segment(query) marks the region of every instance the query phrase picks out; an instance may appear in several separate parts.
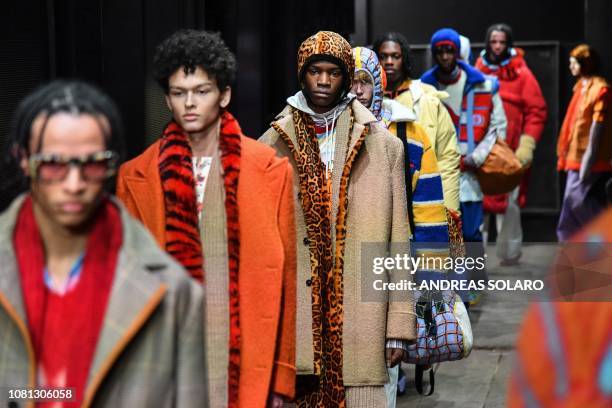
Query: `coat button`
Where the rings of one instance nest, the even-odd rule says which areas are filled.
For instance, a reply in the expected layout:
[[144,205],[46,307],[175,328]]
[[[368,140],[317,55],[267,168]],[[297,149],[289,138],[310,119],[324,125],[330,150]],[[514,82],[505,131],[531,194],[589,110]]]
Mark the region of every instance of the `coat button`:
[[307,279],[306,282],[306,286],[309,286],[309,288],[312,284],[312,279]]
[[307,246],[309,245],[309,241],[308,237],[305,237],[303,240],[304,245]]

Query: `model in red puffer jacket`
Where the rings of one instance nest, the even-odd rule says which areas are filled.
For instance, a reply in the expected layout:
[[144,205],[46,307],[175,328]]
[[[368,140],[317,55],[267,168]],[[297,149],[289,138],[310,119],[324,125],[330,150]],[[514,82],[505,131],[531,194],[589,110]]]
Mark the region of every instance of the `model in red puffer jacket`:
[[508,52],[510,56],[497,65],[489,62],[486,56],[486,48],[481,54],[476,63],[476,68],[488,75],[493,75],[498,78],[500,85],[500,92],[508,122],[506,134],[506,143],[515,150],[519,147],[520,137],[524,135],[530,136],[537,142],[540,138],[547,116],[547,107],[537,80],[525,62],[523,49],[517,48],[510,48]]
[[[488,29],[486,37],[486,47],[476,62],[476,68],[488,75],[497,76],[500,86],[500,93],[507,119],[506,142],[515,152],[520,161],[526,166],[531,164],[535,147],[541,136],[547,116],[547,107],[537,80],[525,62],[523,49],[512,47],[512,29],[504,24],[495,24]],[[498,256],[502,259],[502,263],[515,264],[520,256],[522,236],[520,225],[520,207],[524,207],[526,202],[527,182],[528,172],[518,190],[505,195],[485,196],[483,205],[485,212],[497,214],[498,248]]]

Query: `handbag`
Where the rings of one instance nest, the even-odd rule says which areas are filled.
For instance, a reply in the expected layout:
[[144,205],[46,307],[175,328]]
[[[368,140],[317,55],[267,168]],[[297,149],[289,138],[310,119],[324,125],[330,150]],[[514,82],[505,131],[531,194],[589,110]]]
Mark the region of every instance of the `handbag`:
[[407,355],[405,362],[416,365],[415,370],[415,386],[419,394],[432,395],[434,391],[435,381],[434,370],[430,369],[429,378],[430,390],[425,394],[423,390],[423,375],[426,366],[436,363],[459,360],[468,357],[471,351],[473,343],[473,336],[469,316],[462,300],[457,294],[451,291],[415,291],[415,310],[417,318],[417,341],[408,346]]
[[492,148],[484,162],[476,171],[476,176],[480,185],[482,192],[486,195],[504,194],[510,192],[519,185],[527,167],[523,166],[510,147],[503,140],[498,138]]

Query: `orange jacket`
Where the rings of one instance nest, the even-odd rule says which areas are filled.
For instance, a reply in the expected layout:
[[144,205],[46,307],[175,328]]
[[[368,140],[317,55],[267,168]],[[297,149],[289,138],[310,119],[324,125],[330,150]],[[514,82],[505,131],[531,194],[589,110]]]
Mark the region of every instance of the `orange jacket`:
[[[287,160],[276,158],[274,150],[246,137],[241,137],[241,159],[237,198],[240,224],[240,261],[239,268],[240,320],[242,341],[239,392],[239,407],[265,407],[269,393],[274,392],[290,399],[295,394],[296,274],[296,244],[294,218],[293,175]],[[165,249],[165,221],[163,193],[158,168],[159,140],[139,156],[121,166],[117,184],[117,196],[124,202],[131,214],[142,222],[152,233],[161,247]]]
[[580,170],[581,162],[588,145],[591,126],[593,122],[599,122],[604,124],[604,134],[601,139],[601,143],[597,151],[597,158],[592,168],[592,172],[599,172],[612,171],[612,114],[609,110],[609,106],[612,101],[612,96],[609,85],[604,78],[595,76],[584,79],[587,83],[583,85],[583,78],[579,79],[573,88],[574,92],[560,131],[557,149],[558,159],[557,170]]
[[[609,272],[609,244],[612,240],[609,226],[612,221],[612,207],[609,208],[570,239],[574,246],[566,248],[560,263],[564,264],[569,258],[574,266],[574,272],[584,280],[595,278],[595,285],[583,292],[588,297],[603,300],[598,302],[587,302],[577,301],[533,303],[528,310],[518,337],[515,369],[510,382],[507,404],[508,408],[521,408],[530,406],[564,408],[606,408],[612,406],[612,394],[610,390],[610,366],[612,362],[612,302],[608,301],[610,290],[609,279],[605,280],[605,273]],[[562,275],[569,273],[566,265],[561,268]]]
[[515,369],[510,382],[507,407],[512,408],[534,407],[577,408],[606,408],[612,406],[612,395],[608,394],[606,389],[609,385],[609,373],[607,365],[612,351],[612,302],[544,302],[532,304],[527,313],[518,338]]

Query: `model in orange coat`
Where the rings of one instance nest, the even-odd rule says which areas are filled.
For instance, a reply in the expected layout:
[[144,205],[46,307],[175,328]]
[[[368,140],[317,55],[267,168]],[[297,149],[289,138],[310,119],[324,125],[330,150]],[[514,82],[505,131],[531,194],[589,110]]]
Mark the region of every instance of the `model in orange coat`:
[[154,61],[156,78],[166,93],[166,102],[174,117],[159,140],[139,156],[123,165],[119,172],[117,194],[132,214],[152,232],[160,246],[177,259],[194,278],[205,283],[205,341],[208,376],[209,405],[233,407],[279,407],[294,396],[295,374],[296,257],[292,173],[287,160],[276,157],[274,150],[242,135],[238,122],[225,110],[231,98],[230,85],[235,75],[235,59],[218,35],[196,30],[185,30],[175,33],[159,45]]

